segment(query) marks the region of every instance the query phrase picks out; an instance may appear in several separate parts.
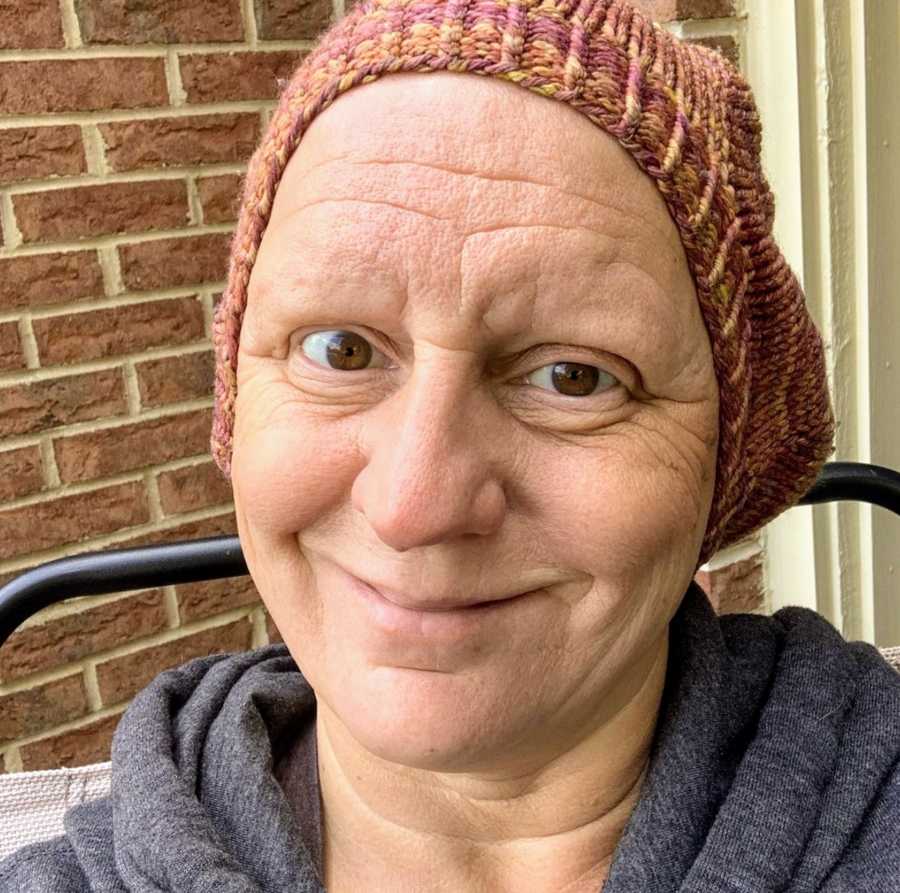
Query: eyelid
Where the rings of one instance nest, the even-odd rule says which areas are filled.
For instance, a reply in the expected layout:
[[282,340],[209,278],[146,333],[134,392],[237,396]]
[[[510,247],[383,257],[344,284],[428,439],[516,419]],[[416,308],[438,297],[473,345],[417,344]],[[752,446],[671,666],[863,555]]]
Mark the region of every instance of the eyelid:
[[293,331],[289,337],[289,354],[308,337],[315,334],[326,332],[352,332],[360,335],[370,342],[375,350],[382,354],[386,359],[391,360],[390,353],[383,348],[386,341],[390,346],[390,352],[397,353],[396,347],[391,340],[379,335],[364,327],[345,324],[334,324],[330,325],[321,325],[317,327],[301,328]]
[[[634,381],[636,377],[634,367],[628,361],[596,348],[582,347],[575,347],[559,344],[548,344],[538,346],[526,352],[522,362],[527,362],[531,372],[549,363],[566,363],[592,365],[612,375],[621,383],[628,386],[629,380]],[[533,364],[546,357],[546,363]],[[589,355],[586,359],[584,353]]]
[[[635,366],[625,359],[597,348],[581,347],[555,343],[544,343],[530,348],[514,356],[504,358],[494,363],[494,371],[502,374],[518,366],[522,370],[516,377],[521,378],[551,363],[575,363],[595,366],[615,377],[619,383],[632,392],[638,391],[643,392],[643,380]],[[319,332],[332,331],[351,331],[364,336],[388,361],[393,362],[391,354],[400,353],[392,340],[365,327],[348,324],[333,324],[296,330],[290,337],[292,342],[300,343],[308,336]],[[545,363],[539,361],[546,357]]]

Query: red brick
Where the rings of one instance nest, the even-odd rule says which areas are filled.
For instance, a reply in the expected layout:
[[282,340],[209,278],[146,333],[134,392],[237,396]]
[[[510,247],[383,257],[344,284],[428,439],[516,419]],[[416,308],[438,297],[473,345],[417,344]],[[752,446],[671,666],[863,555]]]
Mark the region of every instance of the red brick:
[[266,611],[266,627],[269,643],[272,644],[283,642],[283,638],[270,615]]
[[[167,529],[156,529],[116,541],[114,548],[120,549],[222,536],[236,536],[238,531],[234,510],[230,510],[226,513],[183,523]],[[37,560],[32,563],[4,573],[0,573],[0,587],[40,565],[43,561]],[[84,548],[71,549],[69,554],[76,554],[90,550],[89,542]]]
[[740,613],[757,611],[764,606],[765,600],[763,561],[762,553],[758,554],[711,571],[699,571],[696,576],[696,580],[706,592],[713,606],[719,614]]
[[654,20],[660,22],[679,20],[729,17],[735,14],[734,4],[733,0],[632,0],[633,5]]
[[40,739],[20,747],[23,771],[33,771],[84,766],[109,761],[113,736],[121,718],[122,712],[110,716],[91,721],[63,733]]
[[211,409],[202,409],[160,418],[149,419],[111,429],[103,429],[54,439],[54,447],[60,478],[64,483],[89,480],[208,452],[211,424]]
[[259,138],[260,121],[257,113],[229,113],[107,123],[98,125],[106,145],[106,157],[111,169],[117,171],[164,167],[168,165],[190,165],[246,161],[252,153]]
[[712,48],[717,51],[732,63],[735,67],[740,68],[740,57],[739,48],[734,39],[730,36],[718,36],[695,38],[690,39],[688,42]]
[[0,437],[32,433],[75,422],[120,415],[128,411],[121,370],[116,368],[55,378],[0,388]]
[[0,259],[0,311],[23,307],[32,307],[69,301],[85,297],[103,295],[102,274],[96,251],[75,251],[63,253],[50,253],[4,259]]
[[314,40],[328,27],[332,20],[332,3],[328,0],[255,0],[255,11],[259,38],[269,40],[294,40],[299,39]]
[[26,366],[18,332],[18,324],[14,321],[0,323],[0,371],[20,370]]
[[141,290],[192,285],[222,280],[227,275],[227,260],[232,233],[214,233],[180,238],[168,238],[121,246],[119,250],[123,277],[126,287],[133,290]]
[[168,626],[163,589],[152,589],[40,623],[23,627],[14,632],[0,650],[0,680],[7,682],[19,679],[40,671],[50,669],[165,630]]
[[41,452],[37,445],[33,445],[0,452],[0,502],[6,502],[38,492],[44,487]]
[[31,688],[0,696],[0,744],[35,734],[85,715],[88,709],[81,672]]
[[64,39],[59,4],[45,0],[0,0],[0,49],[31,49],[60,48],[64,46]]
[[205,336],[203,309],[196,297],[180,297],[119,306],[105,309],[34,319],[32,323],[42,366],[92,359],[139,351],[154,347],[187,343]]
[[31,127],[0,130],[0,182],[9,183],[22,180],[43,178],[52,176],[80,174],[86,170],[80,127],[70,126]]
[[0,66],[0,112],[9,115],[33,115],[52,112],[85,111],[121,108],[159,107],[169,103],[165,77],[164,62],[161,58],[116,57],[108,58],[72,60],[46,60],[3,62]]
[[182,468],[160,472],[157,477],[162,506],[165,513],[169,515],[192,511],[211,506],[231,502],[233,495],[230,483],[213,462],[209,462]]
[[178,542],[212,537],[237,535],[237,525],[234,510],[223,514],[188,522],[162,530],[154,530],[146,533],[140,534],[116,544],[116,548],[131,548],[140,546]]
[[198,192],[203,210],[204,221],[209,224],[224,223],[236,221],[238,214],[242,176],[238,174],[228,174],[202,178],[197,181]]
[[212,350],[142,361],[135,364],[142,407],[150,407],[209,396],[213,393],[214,373],[214,355]]
[[114,233],[137,232],[181,226],[188,222],[188,205],[186,183],[182,180],[158,180],[128,183],[115,183],[58,189],[13,196],[13,204],[19,228],[24,242],[64,240]]
[[278,80],[288,80],[304,54],[296,51],[280,51],[276,52],[241,52],[194,54],[181,56],[181,72],[182,82],[189,102],[204,102],[275,99],[279,91]]
[[75,4],[84,43],[125,44],[155,43],[159,44],[240,41],[243,37],[239,0],[192,0],[188,2],[173,2],[169,0],[146,0],[126,2],[119,0],[80,0]]
[[181,621],[185,623],[223,613],[232,609],[259,602],[260,598],[252,579],[249,575],[180,585],[176,586]]
[[4,536],[0,540],[0,560],[28,554],[64,544],[81,542],[92,537],[145,523],[150,520],[149,508],[143,483],[138,481],[104,487],[93,491],[60,497],[0,512],[0,529],[4,529]]
[[713,601],[711,579],[711,572],[707,570],[698,570],[694,577],[694,581],[706,594],[714,608],[717,608],[717,603]]
[[177,667],[194,658],[214,654],[249,650],[251,645],[252,627],[248,619],[242,618],[234,622],[186,635],[174,640],[99,663],[96,668],[98,684],[103,704],[109,706],[129,700],[144,688],[160,673],[169,668]]
[[0,573],[0,586],[3,586],[13,579],[24,574],[43,562],[37,561],[33,564],[18,568],[16,570],[3,573]]

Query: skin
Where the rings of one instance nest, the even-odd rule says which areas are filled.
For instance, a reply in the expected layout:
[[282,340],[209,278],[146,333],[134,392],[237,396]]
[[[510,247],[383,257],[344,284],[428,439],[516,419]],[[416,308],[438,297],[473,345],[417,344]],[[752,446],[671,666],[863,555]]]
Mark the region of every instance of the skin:
[[[574,109],[498,79],[442,72],[392,74],[344,93],[314,120],[287,166],[250,281],[239,351],[233,480],[239,534],[253,578],[295,661],[317,693],[319,766],[324,811],[325,881],[329,891],[598,891],[640,792],[665,678],[669,624],[692,577],[712,501],[718,429],[718,396],[710,348],[678,232],[652,182],[616,142]],[[459,633],[419,613],[409,629],[381,627],[348,573],[419,600],[538,592],[494,609]],[[334,368],[309,334],[334,332],[371,346],[371,358],[358,369]],[[598,371],[595,391],[572,395],[550,377],[559,362]]]

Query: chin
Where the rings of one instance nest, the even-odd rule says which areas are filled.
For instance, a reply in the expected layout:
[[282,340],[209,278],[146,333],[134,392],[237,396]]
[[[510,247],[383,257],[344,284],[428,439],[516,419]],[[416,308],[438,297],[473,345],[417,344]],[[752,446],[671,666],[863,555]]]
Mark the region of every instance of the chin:
[[[384,760],[418,769],[444,772],[470,770],[480,765],[491,766],[495,759],[507,761],[509,741],[521,738],[527,729],[506,727],[515,717],[499,709],[497,702],[482,702],[486,688],[477,676],[389,667],[368,667],[352,691],[339,691],[336,698],[328,698],[329,707],[353,738],[367,751]],[[527,726],[535,722],[532,714],[521,718]]]

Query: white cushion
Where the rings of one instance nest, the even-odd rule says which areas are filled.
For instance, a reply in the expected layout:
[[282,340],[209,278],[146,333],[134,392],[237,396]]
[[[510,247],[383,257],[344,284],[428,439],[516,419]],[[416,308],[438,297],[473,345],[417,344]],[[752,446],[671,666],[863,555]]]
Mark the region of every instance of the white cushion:
[[104,796],[109,792],[111,777],[111,761],[82,767],[4,774],[0,775],[0,859],[28,844],[49,839],[63,833],[63,816],[69,808],[77,804]]
[[897,647],[885,648],[880,649],[881,653],[890,664],[900,672],[900,646],[895,646]]

